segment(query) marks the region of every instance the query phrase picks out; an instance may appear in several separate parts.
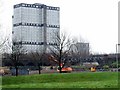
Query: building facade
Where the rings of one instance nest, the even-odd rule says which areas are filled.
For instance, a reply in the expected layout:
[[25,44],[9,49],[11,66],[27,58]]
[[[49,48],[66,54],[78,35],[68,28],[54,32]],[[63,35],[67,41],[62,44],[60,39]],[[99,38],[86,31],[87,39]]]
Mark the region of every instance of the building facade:
[[89,54],[89,43],[83,43],[79,42],[75,44],[72,44],[71,46],[71,50],[72,52],[80,55],[81,56],[88,56]]
[[26,49],[27,52],[33,52],[37,51],[42,52],[50,52],[50,47],[52,48],[53,46],[58,45],[56,41],[56,36],[59,35],[60,27],[59,18],[59,14],[60,8],[58,7],[49,6],[42,4],[37,3],[33,4],[19,3],[21,4],[14,5],[14,15],[12,16],[13,22],[13,29],[12,33],[13,37],[13,40],[18,43],[21,43],[24,49]]

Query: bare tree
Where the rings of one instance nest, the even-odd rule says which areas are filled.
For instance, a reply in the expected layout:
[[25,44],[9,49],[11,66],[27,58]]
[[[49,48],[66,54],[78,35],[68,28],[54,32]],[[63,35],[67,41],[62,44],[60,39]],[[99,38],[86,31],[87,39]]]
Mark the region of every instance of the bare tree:
[[26,51],[25,50],[22,45],[22,40],[21,42],[17,42],[13,40],[12,51],[11,56],[10,54],[10,58],[12,62],[14,67],[15,67],[16,71],[16,76],[18,76],[18,71],[21,60],[20,61],[20,56],[24,54],[25,54]]
[[65,55],[67,55],[70,49],[71,42],[69,41],[71,41],[69,37],[64,33],[62,33],[61,36],[58,34],[56,36],[55,41],[56,45],[55,45],[50,48],[51,52],[56,59],[57,61],[58,59],[59,69],[60,74],[62,72],[62,68],[63,68],[65,64],[61,66],[61,63],[62,65],[65,61],[65,59],[63,63],[63,60],[61,59],[63,59]]
[[3,30],[3,26],[0,22],[0,33],[1,31],[0,36],[0,53],[3,53],[3,49],[5,49],[5,47],[7,44],[10,38],[10,34],[6,35],[8,34],[5,34],[4,30],[3,32],[4,28]]
[[4,37],[0,36],[0,66],[2,66],[4,55],[4,54],[9,52],[8,45],[9,40],[10,42],[10,38],[7,36],[2,36]]
[[31,52],[30,54],[30,58],[32,55],[32,59],[33,58],[35,62],[37,67],[38,67],[39,73],[40,75],[41,73],[41,67],[42,59],[43,59],[45,54],[43,53],[41,53],[37,51],[35,52]]
[[9,41],[9,37],[5,37],[4,39],[2,38],[0,38],[0,52],[2,52],[3,54],[4,50],[5,48],[6,50],[5,46],[6,48]]

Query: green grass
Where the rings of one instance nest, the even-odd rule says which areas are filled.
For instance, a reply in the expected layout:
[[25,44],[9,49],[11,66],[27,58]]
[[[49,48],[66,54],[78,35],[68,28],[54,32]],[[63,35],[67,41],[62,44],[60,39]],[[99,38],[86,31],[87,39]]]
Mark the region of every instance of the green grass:
[[0,90],[1,90],[2,86],[1,87],[2,83],[2,76],[0,76]]
[[18,76],[19,77],[11,76],[3,77],[2,80],[2,87],[5,88],[117,88],[118,80],[118,73],[114,72],[92,72],[94,73],[90,72],[82,72],[80,73],[70,73],[54,74],[48,74],[34,75]]

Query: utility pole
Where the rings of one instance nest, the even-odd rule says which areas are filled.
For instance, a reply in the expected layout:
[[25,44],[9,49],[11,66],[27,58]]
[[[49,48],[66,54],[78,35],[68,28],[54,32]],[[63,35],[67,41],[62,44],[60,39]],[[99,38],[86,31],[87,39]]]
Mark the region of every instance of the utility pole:
[[116,63],[117,67],[117,73],[118,71],[118,47],[120,44],[116,44],[116,61],[117,65]]

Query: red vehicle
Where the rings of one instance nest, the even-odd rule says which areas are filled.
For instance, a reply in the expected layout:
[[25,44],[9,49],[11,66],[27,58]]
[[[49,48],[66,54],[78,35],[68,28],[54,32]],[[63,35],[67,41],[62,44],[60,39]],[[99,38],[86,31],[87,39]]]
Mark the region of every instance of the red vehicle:
[[[61,71],[64,73],[71,72],[72,70],[72,68],[70,67],[65,67],[63,62],[62,64],[61,62],[61,67],[62,67]],[[58,64],[59,64],[58,60],[56,60],[54,56],[50,55],[49,58],[49,60],[51,60],[57,63]],[[59,70],[59,65],[57,70],[58,72]]]

